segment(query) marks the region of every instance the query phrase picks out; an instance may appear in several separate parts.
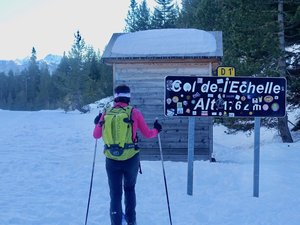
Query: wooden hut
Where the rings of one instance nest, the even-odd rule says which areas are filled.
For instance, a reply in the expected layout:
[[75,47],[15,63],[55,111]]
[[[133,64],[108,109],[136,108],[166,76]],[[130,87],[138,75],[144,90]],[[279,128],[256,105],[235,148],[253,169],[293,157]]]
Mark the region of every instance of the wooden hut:
[[[223,53],[221,32],[207,32],[195,29],[162,29],[156,30],[141,31],[132,33],[117,33],[113,34],[102,57],[104,62],[113,66],[113,77],[114,85],[127,84],[131,89],[131,104],[139,109],[143,114],[148,124],[151,128],[156,117],[158,117],[163,129],[161,133],[161,142],[165,160],[185,161],[187,159],[188,139],[188,118],[184,117],[173,117],[169,118],[164,115],[164,93],[165,89],[164,84],[164,78],[169,75],[188,76],[211,76],[213,71],[219,64]],[[213,151],[213,133],[212,118],[197,117],[196,119],[195,132],[195,159],[203,159],[207,160],[211,159]],[[139,144],[141,151],[141,158],[145,160],[156,160],[160,159],[160,152],[157,138],[153,139],[145,139],[139,133]]]

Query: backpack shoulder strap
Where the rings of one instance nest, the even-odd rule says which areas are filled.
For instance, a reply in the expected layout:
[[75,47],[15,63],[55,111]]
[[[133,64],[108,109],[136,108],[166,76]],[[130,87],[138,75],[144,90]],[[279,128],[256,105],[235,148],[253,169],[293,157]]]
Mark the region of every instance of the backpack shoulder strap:
[[127,106],[123,108],[126,110],[126,114],[128,115],[128,121],[124,121],[131,124],[133,124],[134,121],[132,119],[132,113],[133,107],[131,106]]

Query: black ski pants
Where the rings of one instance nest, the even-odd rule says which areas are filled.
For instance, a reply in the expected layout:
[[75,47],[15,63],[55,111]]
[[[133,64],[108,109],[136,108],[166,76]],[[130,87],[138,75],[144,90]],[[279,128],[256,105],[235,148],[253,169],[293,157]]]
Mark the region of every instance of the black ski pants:
[[110,211],[111,225],[121,225],[122,221],[122,198],[123,188],[124,186],[125,208],[125,216],[127,223],[134,223],[136,220],[136,210],[135,212],[136,202],[135,185],[136,183],[140,159],[138,152],[135,156],[127,160],[121,161],[114,160],[106,158],[106,169],[108,178],[108,182],[110,190]]

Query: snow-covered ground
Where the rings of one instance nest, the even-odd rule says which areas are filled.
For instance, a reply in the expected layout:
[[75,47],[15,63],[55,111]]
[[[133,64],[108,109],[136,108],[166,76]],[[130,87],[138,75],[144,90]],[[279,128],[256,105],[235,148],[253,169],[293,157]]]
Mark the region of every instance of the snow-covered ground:
[[[31,112],[19,112],[0,110],[0,212],[0,225],[79,225],[84,224],[92,166],[95,141],[92,136],[93,120],[99,109],[93,109],[89,114],[81,114],[75,111],[65,114],[62,110]],[[186,194],[187,172],[187,163],[179,162],[165,162],[165,166],[169,191],[171,212],[174,225],[300,225],[300,134],[294,133],[295,143],[289,144],[281,143],[276,131],[261,129],[260,197],[256,198],[252,196],[253,190],[253,136],[248,136],[243,133],[232,135],[225,134],[223,126],[215,126],[214,131],[214,152],[218,162],[196,161],[194,165],[194,193],[192,197]],[[139,225],[169,225],[169,220],[162,171],[161,162],[142,161],[143,174],[138,176],[137,190],[137,221]],[[109,201],[108,188],[102,151],[102,140],[98,144],[93,188],[88,225],[109,225]]]

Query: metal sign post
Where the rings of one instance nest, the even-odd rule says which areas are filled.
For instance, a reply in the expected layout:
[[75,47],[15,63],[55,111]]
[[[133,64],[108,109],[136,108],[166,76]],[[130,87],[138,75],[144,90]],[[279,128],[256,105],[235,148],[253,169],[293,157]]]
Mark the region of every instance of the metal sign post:
[[261,118],[255,117],[254,136],[254,164],[253,183],[253,197],[259,197],[259,168],[260,162],[259,164],[260,158],[260,130]]
[[193,171],[194,153],[194,146],[195,128],[195,117],[189,117],[188,132],[188,167],[187,186],[187,194],[189,195],[193,195]]

